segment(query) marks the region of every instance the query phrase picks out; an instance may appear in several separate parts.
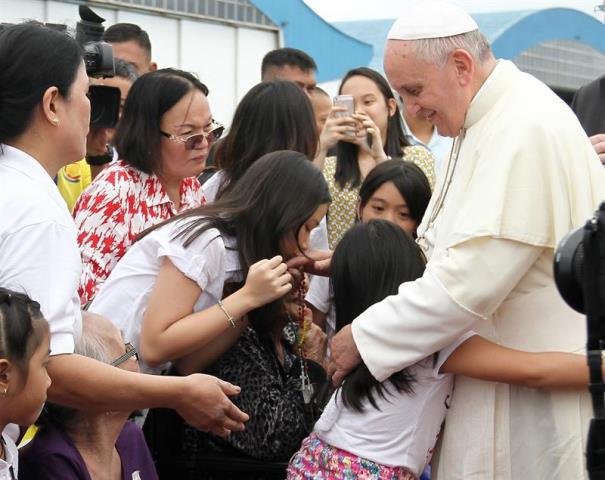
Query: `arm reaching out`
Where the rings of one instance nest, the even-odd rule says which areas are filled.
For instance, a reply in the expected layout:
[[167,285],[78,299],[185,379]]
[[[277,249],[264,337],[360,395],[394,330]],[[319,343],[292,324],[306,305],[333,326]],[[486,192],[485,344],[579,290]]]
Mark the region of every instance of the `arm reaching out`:
[[186,377],[173,377],[136,373],[116,368],[89,358],[74,354],[52,356],[47,370],[53,382],[48,392],[49,400],[64,405],[101,411],[131,411],[137,409],[160,407],[175,409],[187,422],[196,428],[224,436],[230,432],[243,430],[248,417],[231,402],[228,397],[239,394],[240,388],[208,375],[193,375]]
[[464,342],[450,355],[441,368],[442,372],[466,376],[481,380],[519,385],[534,388],[561,389],[580,389],[588,387],[589,373],[585,355],[555,352],[526,352],[508,348],[494,343],[479,336],[475,335]]

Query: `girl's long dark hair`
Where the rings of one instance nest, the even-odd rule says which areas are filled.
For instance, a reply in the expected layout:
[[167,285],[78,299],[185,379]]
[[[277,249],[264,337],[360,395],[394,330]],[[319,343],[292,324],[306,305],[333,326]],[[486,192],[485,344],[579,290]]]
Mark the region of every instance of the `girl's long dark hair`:
[[364,180],[360,188],[359,194],[360,200],[360,210],[364,208],[376,190],[384,184],[388,182],[392,182],[398,190],[405,201],[409,210],[410,216],[419,226],[421,223],[432,194],[429,182],[425,174],[416,164],[400,159],[393,159],[381,163],[373,169],[370,172]]
[[[347,183],[351,183],[355,187],[359,186],[361,182],[361,174],[358,163],[359,146],[347,142],[339,141],[336,148],[337,162],[335,174],[335,179],[338,185],[344,187]],[[410,145],[404,134],[399,107],[397,104],[394,115],[388,118],[386,139],[383,139],[384,145],[385,154],[392,157],[403,157],[403,148]],[[369,79],[374,82],[381,93],[387,106],[390,99],[396,99],[386,79],[376,71],[366,67],[361,67],[349,71],[341,81],[339,89],[339,95],[345,83],[351,78],[355,76],[361,76]]]
[[[144,234],[169,222],[184,220],[176,236],[184,240],[184,247],[188,246],[205,231],[215,228],[223,235],[236,237],[241,269],[245,273],[254,262],[280,254],[280,241],[286,234],[293,233],[297,239],[299,230],[320,205],[330,202],[328,187],[323,175],[304,154],[291,151],[277,151],[265,155],[253,163],[241,178],[216,202],[191,210],[149,230]],[[282,314],[282,301],[278,300],[249,313],[249,318],[254,328],[265,330]]]
[[225,180],[219,189],[218,197],[225,193],[231,185],[238,181],[250,166],[264,154],[280,150],[290,150],[302,153],[311,161],[315,157],[318,141],[313,110],[309,99],[297,85],[288,81],[271,81],[257,84],[246,94],[237,106],[229,132],[217,146],[215,156],[217,166],[224,172]]
[[[331,263],[332,281],[337,331],[349,324],[370,306],[381,301],[388,296],[396,294],[402,283],[415,280],[423,274],[425,266],[423,254],[412,238],[399,227],[385,220],[374,220],[364,224],[357,224],[346,233],[336,248]],[[366,399],[377,409],[376,395],[386,399],[384,385],[373,377],[366,365],[362,363],[346,377],[341,389],[341,394],[344,405],[357,411],[363,411],[363,403]],[[388,380],[400,392],[413,393],[414,377],[405,369],[390,376]]]

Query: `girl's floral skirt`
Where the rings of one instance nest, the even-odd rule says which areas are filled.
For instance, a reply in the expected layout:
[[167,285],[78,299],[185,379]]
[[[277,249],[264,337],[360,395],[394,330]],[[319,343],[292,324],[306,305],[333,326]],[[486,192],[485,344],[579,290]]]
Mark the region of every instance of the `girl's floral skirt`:
[[331,446],[320,439],[315,432],[304,440],[299,451],[291,458],[287,471],[287,480],[418,480],[416,476],[408,470],[402,467],[391,467],[379,464],[359,457],[346,451]]

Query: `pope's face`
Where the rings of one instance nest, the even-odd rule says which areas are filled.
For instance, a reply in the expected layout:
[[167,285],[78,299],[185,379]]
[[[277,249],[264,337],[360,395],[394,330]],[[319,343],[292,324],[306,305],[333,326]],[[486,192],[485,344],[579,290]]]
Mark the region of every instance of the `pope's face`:
[[402,97],[408,115],[412,116],[416,115],[426,119],[436,127],[440,135],[452,137],[459,135],[470,103],[465,94],[465,89],[460,83],[454,59],[450,57],[444,66],[438,66],[419,60],[416,56],[411,42],[389,40],[385,49],[384,68],[390,84]]

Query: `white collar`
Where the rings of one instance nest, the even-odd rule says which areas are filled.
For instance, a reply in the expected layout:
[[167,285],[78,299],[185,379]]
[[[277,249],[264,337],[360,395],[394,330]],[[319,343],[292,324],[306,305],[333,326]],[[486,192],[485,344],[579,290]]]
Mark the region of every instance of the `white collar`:
[[464,124],[464,128],[467,129],[471,127],[481,119],[493,106],[499,93],[513,82],[514,75],[518,70],[516,66],[510,61],[499,59],[494,68],[486,80],[477,92],[472,100],[466,115]]
[[16,171],[29,178],[42,187],[42,188],[59,208],[68,212],[66,204],[62,198],[55,183],[48,173],[43,167],[40,162],[30,155],[17,148],[4,144],[0,144],[0,167],[6,167]]
[[[16,472],[18,459],[18,455],[12,441],[9,437],[2,433],[0,436],[0,441],[2,442],[4,449],[5,459],[0,459],[0,475],[4,472],[10,473],[8,478],[16,478]],[[10,476],[11,472],[13,476]]]

